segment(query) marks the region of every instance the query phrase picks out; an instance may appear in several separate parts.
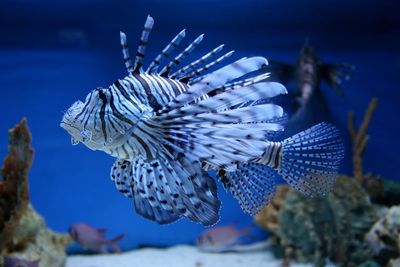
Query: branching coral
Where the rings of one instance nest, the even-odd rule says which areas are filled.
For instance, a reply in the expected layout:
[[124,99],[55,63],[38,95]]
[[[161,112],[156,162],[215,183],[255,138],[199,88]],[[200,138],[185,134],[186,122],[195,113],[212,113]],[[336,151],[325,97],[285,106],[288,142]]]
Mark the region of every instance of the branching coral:
[[348,127],[352,141],[353,147],[353,174],[356,180],[361,184],[363,184],[366,176],[364,176],[362,164],[362,157],[367,143],[369,139],[369,135],[366,133],[371,120],[373,114],[376,109],[378,102],[378,98],[373,98],[370,102],[366,111],[362,122],[357,130],[355,129],[354,114],[353,112],[349,112],[348,117]]

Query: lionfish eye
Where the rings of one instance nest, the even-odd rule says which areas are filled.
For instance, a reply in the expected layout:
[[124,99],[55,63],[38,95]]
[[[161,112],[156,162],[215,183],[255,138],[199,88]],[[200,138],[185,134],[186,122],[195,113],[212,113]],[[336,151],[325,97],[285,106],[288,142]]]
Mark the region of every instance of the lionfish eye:
[[105,91],[105,89],[101,88],[97,88],[96,90],[98,93],[99,98],[104,102],[102,103],[106,103],[107,101],[107,97]]

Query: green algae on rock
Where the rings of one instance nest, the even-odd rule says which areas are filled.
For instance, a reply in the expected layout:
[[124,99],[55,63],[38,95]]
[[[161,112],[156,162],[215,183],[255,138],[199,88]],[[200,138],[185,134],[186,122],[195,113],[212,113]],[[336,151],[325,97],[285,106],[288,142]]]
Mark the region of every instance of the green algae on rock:
[[377,219],[377,215],[368,195],[356,181],[347,177],[340,177],[333,192],[329,194],[326,198],[308,198],[293,190],[291,190],[287,193],[284,204],[278,216],[280,228],[279,235],[282,240],[294,248],[294,255],[296,260],[306,262],[313,262],[320,266],[324,265],[325,259],[329,259],[337,263],[346,263],[346,266],[359,264],[371,258],[371,250],[363,240],[365,234]]
[[[273,233],[273,239],[285,250],[290,251],[290,258],[300,261],[312,262],[319,266],[324,266],[326,258],[341,266],[381,266],[387,264],[394,266],[400,261],[394,260],[400,253],[396,246],[396,241],[400,243],[399,233],[400,229],[392,226],[400,224],[400,215],[391,217],[391,227],[385,227],[384,222],[389,220],[385,212],[393,205],[400,205],[400,183],[379,177],[369,173],[365,174],[362,163],[362,157],[369,138],[367,131],[370,122],[377,105],[377,99],[373,98],[370,102],[361,125],[356,129],[354,122],[354,114],[349,113],[348,127],[353,143],[353,177],[342,175],[338,178],[335,188],[326,198],[308,198],[291,189],[284,194],[277,194],[280,204],[264,208],[255,218],[256,222],[265,229]],[[383,253],[373,253],[384,245]],[[386,238],[391,235],[396,238]],[[372,229],[379,229],[378,233]],[[395,206],[391,210],[399,207]],[[288,253],[284,253],[287,258]]]
[[31,146],[31,136],[25,118],[21,123],[9,131],[9,143],[8,154],[4,160],[2,171],[2,180],[0,183],[0,250],[2,256],[10,256],[17,257],[33,261],[39,259],[41,267],[59,267],[63,266],[66,258],[65,248],[72,242],[71,238],[67,235],[55,233],[47,228],[43,219],[33,208],[29,202],[28,175],[32,162],[34,152]]

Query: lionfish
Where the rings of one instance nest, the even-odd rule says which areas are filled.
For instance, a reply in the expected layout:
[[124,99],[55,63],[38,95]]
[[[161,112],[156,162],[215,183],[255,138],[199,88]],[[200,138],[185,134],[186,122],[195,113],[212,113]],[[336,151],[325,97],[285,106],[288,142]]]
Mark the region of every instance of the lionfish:
[[291,102],[293,111],[289,121],[285,124],[285,136],[289,136],[291,132],[295,133],[300,129],[313,125],[318,121],[330,119],[329,106],[325,98],[321,89],[321,82],[323,81],[337,92],[338,95],[344,95],[344,91],[341,87],[343,81],[349,81],[355,69],[355,66],[347,63],[335,64],[328,64],[323,62],[313,47],[309,43],[307,38],[294,64],[290,64],[278,61],[274,61],[270,60],[270,65],[266,68],[273,73],[271,78],[288,86],[289,91],[293,98]]
[[122,31],[120,35],[123,54],[128,76],[115,82],[107,88],[97,88],[87,95],[85,102],[77,101],[69,108],[62,118],[61,125],[72,137],[72,144],[82,143],[92,150],[100,150],[117,158],[111,169],[111,177],[119,192],[132,199],[137,214],[161,224],[171,223],[183,217],[206,226],[215,224],[219,218],[220,203],[215,182],[207,171],[216,169],[217,177],[238,201],[243,210],[250,215],[255,214],[270,201],[274,194],[279,176],[294,188],[308,196],[326,195],[333,187],[338,167],[343,156],[343,144],[338,130],[332,125],[321,123],[280,142],[270,140],[270,136],[283,130],[282,118],[284,114],[283,108],[267,100],[288,91],[279,83],[268,81],[268,73],[259,73],[268,63],[264,57],[246,57],[211,72],[207,71],[230,56],[233,50],[215,59],[217,53],[222,50],[223,44],[184,67],[176,68],[202,41],[203,35],[199,36],[161,69],[161,62],[171,55],[185,36],[185,30],[180,31],[144,71],[143,63],[149,35],[154,23],[153,17],[147,16],[134,62],[130,58],[126,36]]

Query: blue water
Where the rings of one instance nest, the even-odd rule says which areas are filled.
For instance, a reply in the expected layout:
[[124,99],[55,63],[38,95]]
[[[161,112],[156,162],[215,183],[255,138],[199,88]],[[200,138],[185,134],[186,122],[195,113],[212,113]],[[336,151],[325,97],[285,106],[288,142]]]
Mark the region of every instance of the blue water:
[[[395,1],[386,1],[384,5],[373,1],[362,5],[355,1],[324,1],[323,5],[314,1],[211,1],[129,1],[56,1],[21,0],[17,1],[1,1],[0,6],[0,83],[1,89],[0,122],[0,156],[5,156],[7,149],[7,130],[26,116],[32,133],[35,156],[30,176],[31,200],[34,206],[45,218],[49,226],[58,231],[66,231],[71,224],[82,221],[110,230],[110,236],[123,232],[127,234],[122,244],[125,249],[141,245],[167,245],[192,242],[205,228],[185,220],[166,226],[160,226],[136,215],[130,201],[117,192],[109,177],[109,171],[114,159],[101,152],[94,152],[81,145],[71,146],[69,136],[58,126],[63,113],[77,98],[83,100],[89,91],[99,86],[105,87],[126,74],[119,46],[119,30],[125,30],[133,53],[146,16],[150,13],[155,19],[155,27],[151,35],[147,58],[152,59],[166,43],[182,28],[187,28],[187,42],[202,33],[206,33],[206,38],[192,58],[198,57],[221,43],[236,51],[234,59],[251,55],[259,55],[289,63],[294,62],[305,38],[309,38],[324,62],[333,63],[349,62],[356,66],[355,74],[350,81],[343,85],[346,95],[342,98],[324,84],[322,88],[335,124],[342,130],[349,144],[346,126],[347,111],[355,111],[359,122],[370,99],[374,96],[379,97],[379,105],[368,131],[371,137],[364,158],[364,170],[393,179],[400,179],[398,174],[400,144],[397,139],[400,135],[399,116],[400,31],[399,6]],[[236,222],[244,226],[252,223],[252,218],[243,213],[235,201],[220,187],[220,197],[222,204],[220,225]],[[351,173],[350,147],[342,171]]]

